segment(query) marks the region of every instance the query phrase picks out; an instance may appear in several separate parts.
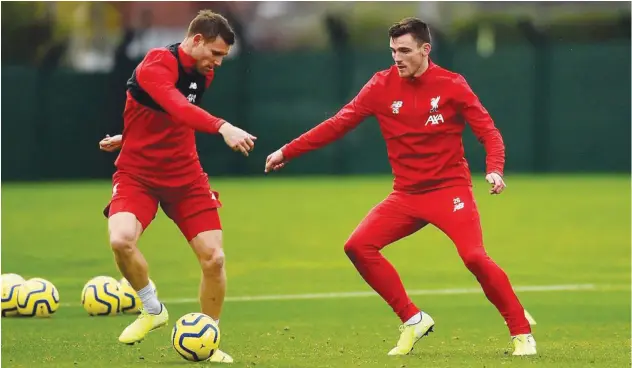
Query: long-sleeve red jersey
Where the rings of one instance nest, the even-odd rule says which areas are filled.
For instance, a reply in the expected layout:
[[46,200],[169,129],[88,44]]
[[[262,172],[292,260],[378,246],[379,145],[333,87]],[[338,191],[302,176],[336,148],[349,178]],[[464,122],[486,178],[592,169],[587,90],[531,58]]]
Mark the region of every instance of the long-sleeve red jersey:
[[117,169],[135,176],[151,185],[162,187],[174,187],[186,185],[193,182],[203,174],[196,147],[195,130],[213,134],[218,132],[223,120],[213,116],[198,106],[206,89],[214,78],[213,70],[207,75],[202,75],[194,70],[195,60],[176,44],[163,48],[151,49],[135,70],[128,84],[127,99],[124,114],[124,126],[121,151],[115,163]]
[[286,160],[291,160],[305,153],[322,147],[340,138],[355,127],[366,118],[372,115],[376,117],[386,144],[388,156],[394,177],[394,190],[412,193],[456,185],[471,185],[471,175],[464,153],[462,135],[466,122],[470,125],[476,137],[484,146],[487,155],[486,160],[487,172],[503,173],[505,158],[505,149],[502,137],[489,114],[462,76],[429,62],[428,69],[420,76],[413,79],[401,78],[395,66],[375,74],[352,101],[347,104],[334,116],[318,125],[283,147],[282,152]]

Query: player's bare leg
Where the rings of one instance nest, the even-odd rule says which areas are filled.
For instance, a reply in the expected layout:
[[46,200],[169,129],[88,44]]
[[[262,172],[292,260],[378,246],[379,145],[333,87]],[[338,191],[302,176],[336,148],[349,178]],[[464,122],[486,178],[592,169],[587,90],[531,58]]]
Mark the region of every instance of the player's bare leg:
[[154,289],[149,282],[147,261],[136,246],[142,232],[142,226],[134,214],[127,212],[120,212],[112,215],[109,219],[108,228],[109,226],[110,242],[117,265],[122,274],[137,292],[143,304],[143,308],[141,314],[136,321],[127,327],[119,337],[119,341],[128,344],[139,342],[151,331],[166,325],[168,321],[168,314],[166,308],[159,302]]
[[203,232],[198,235],[189,242],[196,255],[200,264],[202,272],[199,293],[199,298],[202,312],[216,320],[219,320],[224,300],[226,288],[226,273],[224,265],[225,259],[222,244],[222,230],[213,230]]
[[142,232],[142,226],[134,214],[127,212],[115,213],[110,217],[108,222],[110,242],[115,258],[118,267],[123,276],[127,279],[135,290],[139,290],[149,284],[148,269],[148,265],[144,257],[136,245]]
[[[226,286],[225,258],[222,245],[222,230],[209,230],[199,234],[189,242],[197,257],[201,267],[202,273],[199,292],[199,299],[202,312],[215,320],[219,323],[220,316],[225,298]],[[214,362],[233,363],[232,357],[220,350],[217,350],[209,360]]]

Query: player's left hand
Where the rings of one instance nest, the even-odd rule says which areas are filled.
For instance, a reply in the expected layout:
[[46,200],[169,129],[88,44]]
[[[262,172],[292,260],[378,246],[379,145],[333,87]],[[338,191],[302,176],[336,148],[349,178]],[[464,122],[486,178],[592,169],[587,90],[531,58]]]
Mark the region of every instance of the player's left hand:
[[225,142],[229,147],[235,151],[240,151],[245,157],[249,156],[249,152],[253,150],[257,137],[227,122],[226,122],[220,127],[219,132],[224,138]]
[[107,136],[99,142],[99,146],[101,150],[108,152],[113,152],[121,148],[122,142],[122,135],[116,135],[112,137],[109,136],[109,135],[105,135]]
[[495,172],[493,172],[488,174],[487,173],[486,178],[487,182],[491,184],[492,188],[490,190],[490,194],[500,194],[506,187],[506,185],[501,175]]

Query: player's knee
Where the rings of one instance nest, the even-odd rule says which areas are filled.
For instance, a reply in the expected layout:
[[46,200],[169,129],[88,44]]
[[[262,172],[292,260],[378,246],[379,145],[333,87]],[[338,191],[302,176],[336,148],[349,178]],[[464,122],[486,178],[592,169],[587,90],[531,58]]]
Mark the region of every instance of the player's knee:
[[352,236],[347,241],[344,246],[344,251],[349,258],[353,261],[358,258],[362,255],[367,246],[366,242],[362,241],[360,238]]
[[203,255],[200,260],[200,264],[203,272],[205,276],[213,276],[217,275],[221,273],[224,267],[225,261],[225,256],[223,250],[220,248],[212,248]]
[[479,249],[467,252],[460,255],[466,267],[473,272],[483,269],[485,264],[490,260],[489,257],[485,251]]
[[110,244],[113,251],[120,254],[127,254],[132,252],[135,248],[136,244],[135,234],[131,232],[121,231],[112,232],[110,236]]

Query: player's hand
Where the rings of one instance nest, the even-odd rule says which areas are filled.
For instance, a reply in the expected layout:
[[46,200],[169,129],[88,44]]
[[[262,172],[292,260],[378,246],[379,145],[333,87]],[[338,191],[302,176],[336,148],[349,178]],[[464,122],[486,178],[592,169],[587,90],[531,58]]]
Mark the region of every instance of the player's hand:
[[491,184],[493,186],[490,190],[490,194],[500,194],[506,187],[506,185],[501,175],[495,172],[491,172],[493,173],[489,173],[486,177],[487,182]]
[[273,153],[268,156],[266,160],[265,168],[264,172],[267,173],[271,170],[277,171],[278,170],[284,167],[286,163],[285,158],[281,150],[279,149]]
[[254,150],[254,141],[258,138],[241,129],[232,125],[232,124],[226,122],[220,126],[219,132],[223,137],[226,143],[229,147],[235,151],[240,151],[246,156],[248,156],[250,151]]
[[112,152],[116,151],[120,149],[122,144],[122,135],[116,135],[112,137],[109,136],[109,135],[105,135],[107,136],[99,142],[99,146],[101,150],[108,152]]

